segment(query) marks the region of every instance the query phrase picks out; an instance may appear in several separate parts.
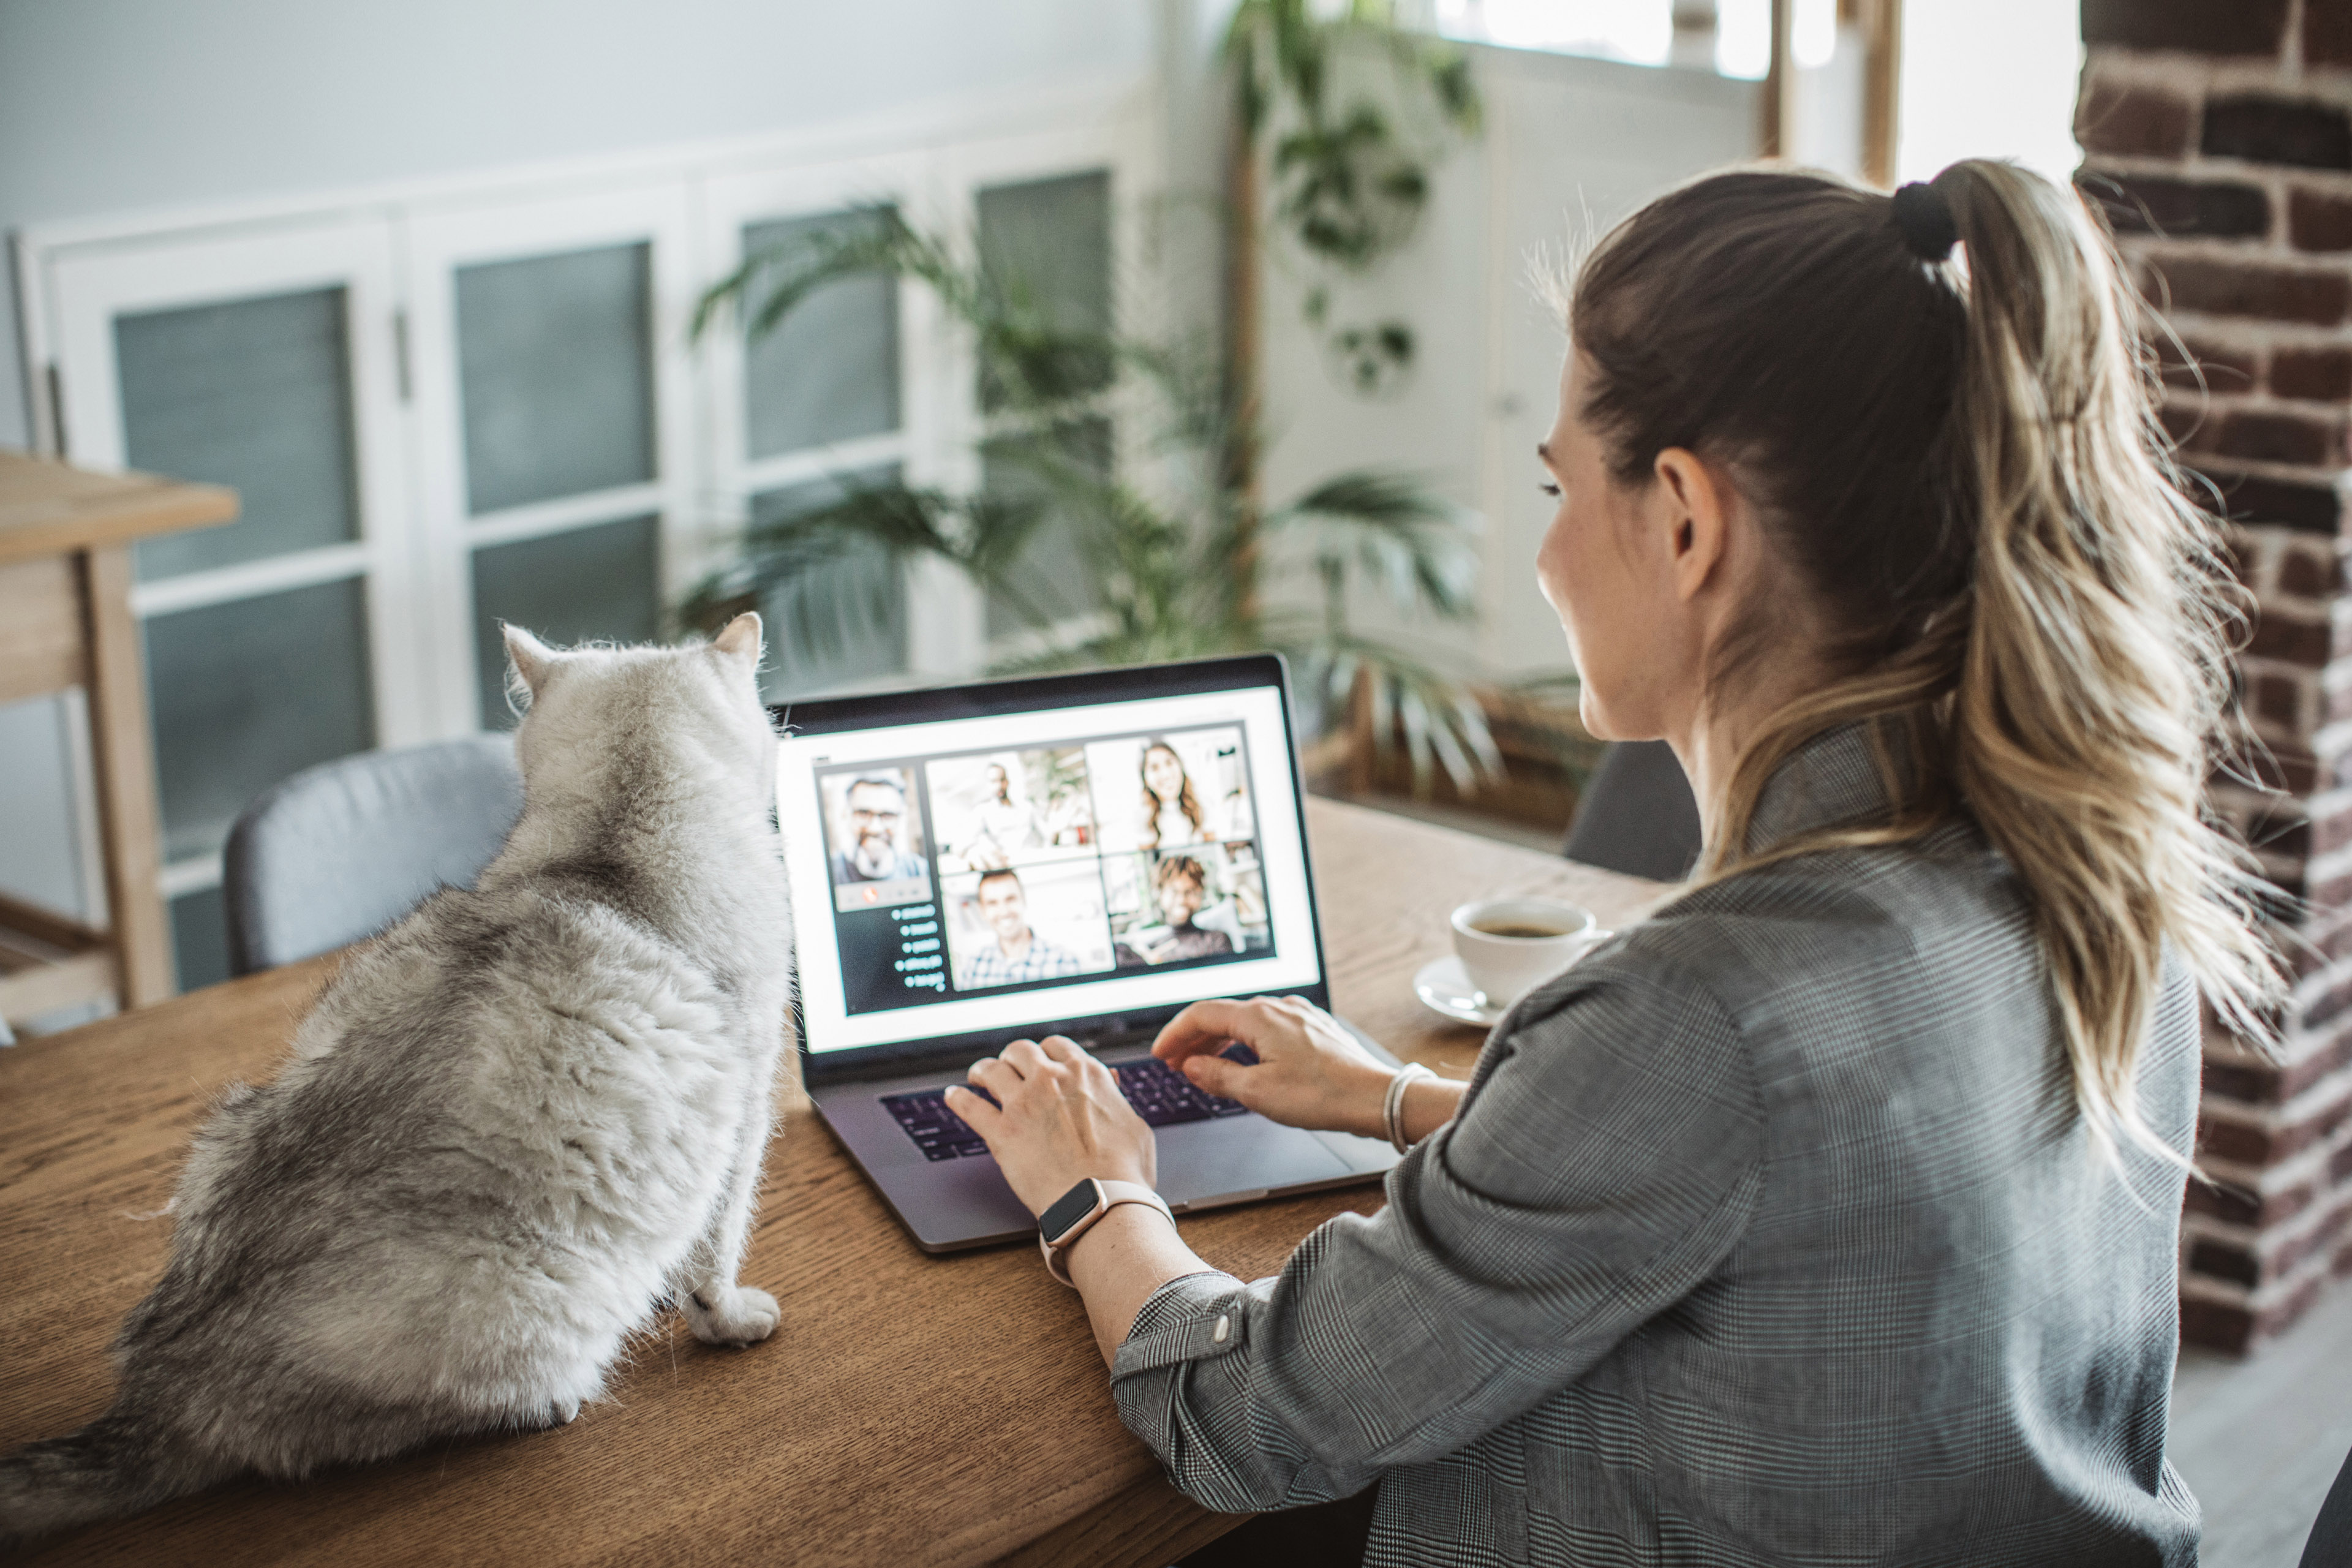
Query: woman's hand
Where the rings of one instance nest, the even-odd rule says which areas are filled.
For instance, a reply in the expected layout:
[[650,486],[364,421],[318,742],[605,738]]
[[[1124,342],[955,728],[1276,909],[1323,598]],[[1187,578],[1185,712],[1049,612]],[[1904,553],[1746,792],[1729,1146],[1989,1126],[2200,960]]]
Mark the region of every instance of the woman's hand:
[[995,1100],[960,1085],[948,1089],[946,1105],[982,1138],[1016,1195],[1034,1214],[1040,1214],[1082,1179],[1091,1177],[1156,1185],[1156,1148],[1151,1130],[1129,1107],[1110,1070],[1067,1037],[1051,1037],[1041,1042],[1016,1040],[999,1057],[985,1058],[971,1067],[967,1077]]
[[[1186,1007],[1160,1032],[1152,1052],[1206,1092],[1230,1098],[1276,1121],[1295,1127],[1383,1138],[1382,1110],[1391,1070],[1376,1060],[1331,1016],[1298,996],[1240,1001],[1206,1000]],[[1235,1041],[1251,1048],[1259,1059],[1246,1066],[1218,1054]]]

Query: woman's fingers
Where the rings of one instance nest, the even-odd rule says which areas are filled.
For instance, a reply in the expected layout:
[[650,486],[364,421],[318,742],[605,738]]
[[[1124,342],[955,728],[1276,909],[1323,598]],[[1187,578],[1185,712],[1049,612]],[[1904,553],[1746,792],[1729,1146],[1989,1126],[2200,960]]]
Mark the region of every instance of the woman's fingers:
[[1026,1078],[1045,1066],[1052,1059],[1037,1041],[1019,1039],[1011,1043],[1002,1054],[1002,1058],[1023,1077]]
[[1001,1058],[988,1058],[974,1063],[966,1075],[971,1082],[986,1089],[994,1095],[1000,1106],[1009,1093],[1017,1089],[1024,1081],[1023,1077],[1013,1067]]
[[1219,1055],[1202,1052],[1181,1060],[1181,1070],[1192,1084],[1208,1093],[1229,1099],[1240,1099],[1241,1076],[1252,1070]]
[[962,1085],[952,1085],[946,1089],[944,1097],[948,1109],[981,1135],[984,1142],[994,1142],[1003,1113],[1000,1107],[982,1095]]
[[1040,1042],[1039,1048],[1045,1057],[1069,1065],[1089,1059],[1088,1054],[1072,1039],[1060,1036],[1052,1036]]
[[1255,1047],[1261,1044],[1255,1026],[1262,1016],[1249,1003],[1211,999],[1188,1005],[1165,1026],[1151,1047],[1154,1055],[1171,1065],[1181,1066],[1187,1058],[1215,1054],[1235,1040]]

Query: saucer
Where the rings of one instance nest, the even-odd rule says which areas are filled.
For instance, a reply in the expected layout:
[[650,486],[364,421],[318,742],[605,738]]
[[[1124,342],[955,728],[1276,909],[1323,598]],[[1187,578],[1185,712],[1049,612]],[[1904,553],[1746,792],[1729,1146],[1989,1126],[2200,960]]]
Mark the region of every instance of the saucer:
[[1502,1018],[1505,1009],[1488,1005],[1485,995],[1471,985],[1458,955],[1448,955],[1425,964],[1415,975],[1412,988],[1423,1004],[1440,1015],[1460,1022],[1490,1027]]

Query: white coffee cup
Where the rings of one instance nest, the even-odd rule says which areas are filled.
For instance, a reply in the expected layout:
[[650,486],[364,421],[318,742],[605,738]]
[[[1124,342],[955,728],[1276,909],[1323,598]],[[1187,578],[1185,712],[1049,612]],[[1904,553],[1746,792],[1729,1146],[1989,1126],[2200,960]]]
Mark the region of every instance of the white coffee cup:
[[1460,905],[1450,917],[1454,944],[1468,980],[1490,1008],[1504,1008],[1534,985],[1564,969],[1610,932],[1599,931],[1592,912],[1565,900],[1538,896],[1476,900]]

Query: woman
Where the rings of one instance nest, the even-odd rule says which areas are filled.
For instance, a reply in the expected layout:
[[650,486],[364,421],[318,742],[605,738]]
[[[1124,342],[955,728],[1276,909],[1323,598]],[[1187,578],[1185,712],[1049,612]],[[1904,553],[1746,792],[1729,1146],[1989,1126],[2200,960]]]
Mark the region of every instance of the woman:
[[1204,842],[1212,837],[1203,809],[1181,757],[1167,740],[1155,738],[1147,744],[1140,759],[1142,827],[1139,844],[1145,849],[1171,848]]
[[[1750,171],[1708,177],[1651,204],[1608,237],[1575,282],[1560,416],[1541,453],[1559,503],[1536,563],[1582,674],[1582,718],[1601,736],[1668,739],[1702,801],[1707,844],[1695,889],[1520,1001],[1494,1030],[1469,1084],[1410,1081],[1386,1209],[1321,1226],[1273,1279],[1244,1286],[1198,1259],[1157,1210],[1112,1207],[1058,1257],[1085,1295],[1122,1415],[1192,1497],[1221,1510],[1290,1508],[1378,1488],[1370,1563],[2191,1563],[2199,1511],[2162,1455],[2176,1325],[2177,1215],[2196,1110],[2198,993],[2248,1032],[2279,984],[2252,927],[2242,858],[2199,816],[2210,735],[2226,692],[2222,565],[2213,527],[2166,482],[2128,298],[2108,246],[2072,195],[2009,165],[1968,161],[1890,199],[1809,174]],[[1261,999],[1187,1008],[1154,1047],[1200,1085],[1297,1125],[1378,1132],[1388,1077],[1303,1003]],[[1050,1205],[1080,1176],[1149,1180],[1152,1146],[1100,1067],[1053,1039],[974,1065],[1000,1104],[952,1094],[1024,1200]],[[1228,1037],[1255,1047],[1253,1067],[1214,1055]]]

